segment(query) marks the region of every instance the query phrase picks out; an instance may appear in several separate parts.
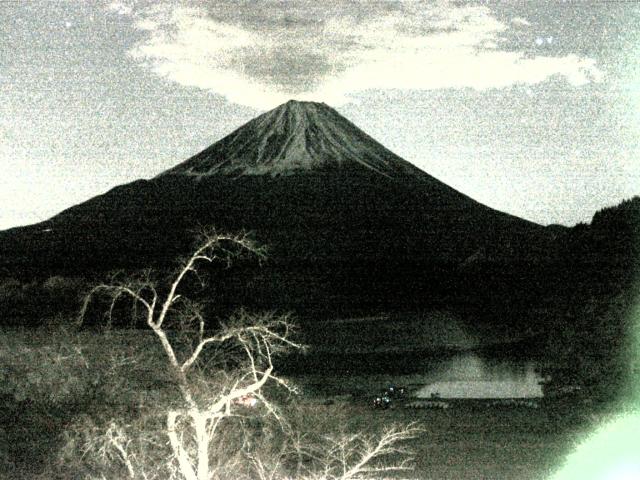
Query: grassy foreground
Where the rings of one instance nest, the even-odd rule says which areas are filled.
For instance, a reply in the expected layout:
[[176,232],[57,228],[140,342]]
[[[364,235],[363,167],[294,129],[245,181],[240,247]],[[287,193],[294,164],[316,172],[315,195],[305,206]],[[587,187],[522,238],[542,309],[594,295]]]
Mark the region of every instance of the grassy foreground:
[[[78,449],[70,432],[88,418],[99,417],[132,418],[173,396],[171,380],[157,366],[162,357],[154,340],[147,332],[102,332],[52,328],[36,330],[4,329],[0,334],[0,478],[83,478],[81,466],[96,452]],[[321,423],[327,431],[376,432],[393,423],[407,424],[414,422],[424,430],[405,446],[413,452],[415,469],[407,477],[423,479],[547,479],[586,433],[601,421],[605,414],[592,405],[570,400],[542,401],[538,409],[490,404],[486,402],[457,402],[447,410],[403,408],[400,403],[387,410],[373,410],[367,397],[336,397],[317,391],[305,393],[305,376],[292,379],[303,387],[300,396],[287,399],[289,405],[306,411],[306,424]],[[369,387],[373,395],[379,385],[373,384]]]

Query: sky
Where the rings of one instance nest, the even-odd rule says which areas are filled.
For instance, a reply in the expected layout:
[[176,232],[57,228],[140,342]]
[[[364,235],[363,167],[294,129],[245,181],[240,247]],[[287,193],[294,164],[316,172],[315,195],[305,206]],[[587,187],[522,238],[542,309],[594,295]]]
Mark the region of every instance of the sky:
[[543,224],[588,222],[596,211],[640,193],[640,1],[444,1],[207,1],[74,1],[0,0],[0,229],[38,222],[120,184],[157,175],[198,152],[257,115],[292,98],[326,102],[388,148],[440,180],[488,206]]

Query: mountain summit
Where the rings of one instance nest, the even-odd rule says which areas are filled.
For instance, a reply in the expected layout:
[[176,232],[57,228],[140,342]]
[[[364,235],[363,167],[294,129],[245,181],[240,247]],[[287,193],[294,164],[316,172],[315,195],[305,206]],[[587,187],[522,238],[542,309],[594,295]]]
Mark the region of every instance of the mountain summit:
[[270,175],[275,176],[314,171],[365,169],[388,177],[425,176],[423,172],[381,145],[332,108],[323,103],[290,101],[255,118],[211,146],[161,175],[178,174],[205,176],[216,174],[227,175]]

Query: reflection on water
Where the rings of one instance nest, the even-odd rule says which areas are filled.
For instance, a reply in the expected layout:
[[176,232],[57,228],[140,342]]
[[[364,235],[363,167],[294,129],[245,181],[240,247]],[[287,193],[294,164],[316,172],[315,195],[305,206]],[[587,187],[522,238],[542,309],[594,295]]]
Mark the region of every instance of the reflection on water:
[[416,396],[420,398],[440,397],[445,398],[473,398],[477,399],[490,398],[538,398],[542,396],[541,376],[536,372],[534,363],[530,361],[484,357],[476,353],[470,352],[457,355],[437,363],[430,371],[424,375],[424,386],[417,391]]

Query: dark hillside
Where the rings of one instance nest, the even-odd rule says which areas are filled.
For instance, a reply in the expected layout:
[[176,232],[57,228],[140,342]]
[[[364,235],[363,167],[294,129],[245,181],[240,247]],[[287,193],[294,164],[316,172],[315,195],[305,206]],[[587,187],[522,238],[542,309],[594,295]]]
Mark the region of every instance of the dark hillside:
[[493,307],[486,309],[496,296],[510,299],[508,307],[522,307],[537,288],[536,272],[545,264],[553,234],[542,226],[490,209],[442,183],[386,149],[330,107],[312,102],[289,102],[253,120],[185,162],[151,180],[141,180],[120,187],[67,210],[41,224],[0,233],[0,263],[7,272],[19,272],[23,277],[97,274],[114,269],[167,268],[189,248],[197,228],[212,225],[221,231],[249,231],[270,250],[266,266],[234,267],[228,281],[217,286],[217,299],[228,309],[241,305],[292,310],[308,317],[377,313],[381,311],[415,310],[444,305],[494,320],[502,316]]
[[[218,314],[240,307],[293,311],[302,321],[408,312],[417,322],[435,310],[446,311],[466,322],[470,332],[492,332],[490,340],[528,338],[562,349],[563,332],[585,330],[581,306],[595,302],[604,309],[629,291],[638,257],[638,199],[597,213],[591,225],[544,227],[491,209],[454,190],[390,152],[325,104],[290,102],[251,121],[202,152],[153,179],[123,185],[69,209],[41,224],[0,232],[0,270],[11,286],[2,316],[37,321],[40,312],[58,308],[50,292],[38,296],[36,287],[54,276],[96,279],[115,269],[169,269],[191,247],[195,233],[203,226],[215,226],[220,232],[248,231],[269,250],[264,265],[245,258],[214,277],[213,290],[202,295],[214,298]],[[34,287],[15,290],[15,283]]]
[[[266,309],[271,307],[322,312],[372,311],[457,302],[472,303],[479,293],[475,278],[492,267],[491,278],[484,278],[483,291],[494,283],[508,288],[545,255],[550,238],[542,227],[496,212],[462,196],[443,185],[439,190],[425,189],[421,180],[401,181],[363,172],[329,172],[320,174],[279,176],[205,177],[198,180],[188,176],[167,176],[126,185],[68,210],[45,223],[15,231],[2,242],[2,257],[21,270],[47,275],[60,274],[74,275],[122,268],[167,267],[190,246],[197,226],[214,225],[221,231],[249,230],[270,249],[266,266],[243,273],[238,286],[228,285],[225,297],[238,306],[250,299]],[[532,288],[522,283],[522,291]]]
[[633,380],[640,372],[640,366],[637,362],[634,332],[635,319],[631,314],[638,301],[638,285],[640,265],[640,197],[635,197],[616,206],[606,208],[596,213],[590,225],[579,224],[558,238],[554,267],[550,274],[550,298],[555,300],[546,320],[547,341],[546,354],[557,382],[580,383],[607,399],[619,393],[630,393],[621,390],[635,384]]

